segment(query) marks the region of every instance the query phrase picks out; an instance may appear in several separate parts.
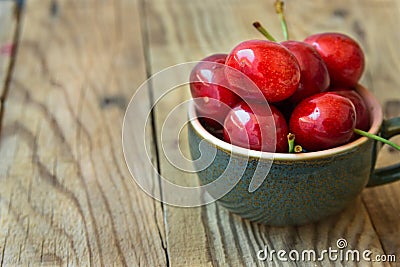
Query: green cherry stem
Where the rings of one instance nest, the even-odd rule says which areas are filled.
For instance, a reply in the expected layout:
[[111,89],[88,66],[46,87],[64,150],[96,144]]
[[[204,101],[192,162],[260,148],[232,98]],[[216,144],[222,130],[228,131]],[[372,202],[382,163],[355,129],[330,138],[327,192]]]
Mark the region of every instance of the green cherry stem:
[[291,133],[290,132],[287,136],[288,143],[289,147],[288,151],[289,153],[293,153],[294,152],[295,142],[295,135]]
[[257,21],[253,23],[253,26],[262,34],[269,40],[275,42],[277,42],[277,40],[262,26],[260,22]]
[[396,149],[400,151],[400,146],[386,139],[376,135],[357,129],[354,129],[354,132],[359,135],[363,136],[379,141],[389,145]]
[[303,148],[299,145],[296,145],[294,148],[294,152],[297,153],[302,153],[303,152]]
[[276,0],[275,3],[275,8],[276,12],[279,16],[281,24],[281,27],[283,32],[284,38],[286,41],[289,40],[289,33],[287,23],[285,18],[284,9],[284,2],[279,0]]

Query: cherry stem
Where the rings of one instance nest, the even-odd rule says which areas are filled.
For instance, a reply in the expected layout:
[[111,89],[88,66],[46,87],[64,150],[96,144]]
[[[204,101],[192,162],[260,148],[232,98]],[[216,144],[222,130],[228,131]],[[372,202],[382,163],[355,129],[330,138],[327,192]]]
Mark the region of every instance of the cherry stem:
[[289,147],[288,151],[289,153],[293,153],[294,152],[295,142],[294,144],[295,139],[295,135],[291,133],[290,132],[287,136],[288,143]]
[[296,153],[300,153],[303,152],[303,148],[299,145],[296,145],[294,148],[294,152]]
[[381,137],[374,134],[369,133],[358,129],[354,129],[354,132],[359,135],[367,137],[371,139],[373,139],[384,143],[387,144],[400,151],[400,146],[386,139]]
[[262,34],[269,40],[274,42],[278,42],[277,41],[266,29],[266,28],[263,27],[260,22],[257,21],[253,23],[253,26]]
[[275,3],[275,8],[276,12],[279,16],[280,21],[281,23],[281,27],[283,32],[284,38],[286,41],[289,40],[289,35],[287,23],[285,18],[284,9],[284,2],[279,0],[276,0]]

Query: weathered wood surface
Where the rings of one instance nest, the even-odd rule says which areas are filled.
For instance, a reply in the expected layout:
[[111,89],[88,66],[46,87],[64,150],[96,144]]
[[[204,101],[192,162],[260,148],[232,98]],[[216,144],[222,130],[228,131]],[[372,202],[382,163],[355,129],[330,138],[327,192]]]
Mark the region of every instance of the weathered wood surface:
[[2,106],[7,94],[7,90],[6,89],[10,72],[12,67],[12,56],[15,38],[17,33],[16,30],[17,28],[16,7],[15,3],[12,1],[2,1],[0,4],[0,62],[0,113],[1,115]]
[[[121,144],[121,126],[126,105],[134,91],[150,74],[179,63],[200,59],[212,53],[227,52],[240,41],[251,38],[262,38],[250,25],[255,19],[264,22],[275,36],[280,37],[279,21],[273,11],[272,1],[205,0],[201,1],[173,0],[114,1],[76,0],[29,0],[20,21],[19,45],[4,107],[3,121],[0,131],[0,266],[29,265],[66,265],[191,266],[261,266],[265,265],[288,266],[353,266],[353,262],[299,262],[259,261],[256,254],[261,248],[293,250],[313,249],[319,251],[336,246],[336,239],[345,238],[352,249],[370,249],[375,254],[396,254],[398,263],[400,259],[400,183],[368,189],[342,213],[318,223],[300,227],[274,228],[251,223],[229,213],[218,205],[212,204],[199,208],[178,208],[162,204],[145,194],[131,179],[123,159]],[[355,37],[365,49],[368,64],[362,82],[374,92],[383,105],[387,117],[400,116],[399,40],[400,2],[393,0],[286,1],[288,19],[293,39],[301,39],[312,33],[326,31],[342,31]],[[193,176],[183,174],[169,164],[161,152],[161,139],[149,143],[154,161],[161,173],[180,183],[190,184],[197,183]],[[174,104],[188,97],[187,87],[166,98],[154,110],[154,125],[159,137],[166,116]],[[0,20],[15,26],[0,29],[0,40],[13,40],[17,22],[11,13],[14,2],[0,2]],[[400,154],[384,147],[379,159],[380,166],[400,161]],[[176,148],[176,136],[169,136],[163,145]],[[185,155],[188,150],[183,132],[181,144]],[[373,262],[373,266],[390,265]]]
[[138,2],[129,0],[117,1],[61,1],[33,0],[26,2],[17,58],[5,106],[0,145],[0,217],[0,264],[6,266],[31,264],[97,266],[123,265],[132,266],[164,266],[167,261],[164,249],[164,229],[161,205],[145,194],[131,179],[123,159],[121,144],[121,127],[125,107],[132,93],[146,77],[139,17]]

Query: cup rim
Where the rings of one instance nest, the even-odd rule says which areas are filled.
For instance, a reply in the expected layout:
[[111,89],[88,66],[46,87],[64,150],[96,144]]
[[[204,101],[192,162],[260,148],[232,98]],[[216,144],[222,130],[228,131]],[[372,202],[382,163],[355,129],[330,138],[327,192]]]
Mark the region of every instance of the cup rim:
[[[196,117],[196,113],[193,101],[189,101],[188,114],[190,124],[197,133],[209,143],[216,147],[226,151],[231,154],[254,158],[270,160],[273,158],[274,160],[289,161],[300,161],[327,157],[348,152],[360,146],[368,141],[368,137],[361,137],[349,143],[333,148],[319,151],[303,153],[276,153],[259,151],[245,148],[233,145],[218,138],[211,134],[204,128]],[[379,132],[383,119],[382,107],[377,99],[370,91],[360,84],[355,87],[356,90],[361,96],[365,102],[370,113],[371,126],[368,132],[372,134],[376,134]]]

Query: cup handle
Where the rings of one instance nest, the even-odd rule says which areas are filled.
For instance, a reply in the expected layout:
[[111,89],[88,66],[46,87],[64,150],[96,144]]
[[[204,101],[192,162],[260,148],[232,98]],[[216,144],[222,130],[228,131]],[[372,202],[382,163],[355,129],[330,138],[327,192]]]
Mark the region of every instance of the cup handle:
[[[368,182],[367,187],[377,186],[389,183],[400,180],[400,163],[389,166],[377,169],[374,170]],[[400,134],[400,117],[396,117],[388,120],[384,120],[381,129],[381,136],[386,139],[388,139],[396,135]]]

